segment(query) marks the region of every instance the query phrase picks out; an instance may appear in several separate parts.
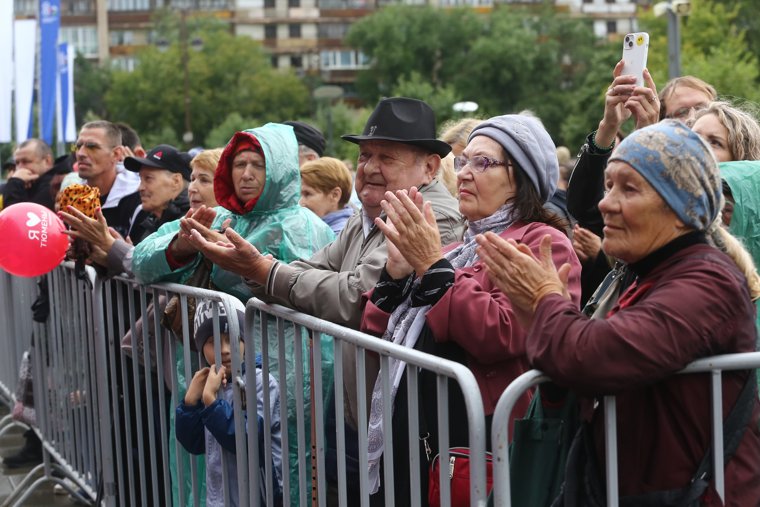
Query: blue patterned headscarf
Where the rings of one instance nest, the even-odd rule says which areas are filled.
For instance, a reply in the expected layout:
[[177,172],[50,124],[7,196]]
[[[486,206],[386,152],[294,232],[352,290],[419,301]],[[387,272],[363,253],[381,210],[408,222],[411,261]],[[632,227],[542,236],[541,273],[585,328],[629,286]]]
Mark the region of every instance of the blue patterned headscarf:
[[677,120],[664,120],[656,124],[636,131],[624,139],[612,154],[610,161],[621,161],[628,164],[646,179],[681,220],[688,226],[700,231],[706,231],[717,218],[723,205],[721,181],[717,163],[709,146],[693,131]]

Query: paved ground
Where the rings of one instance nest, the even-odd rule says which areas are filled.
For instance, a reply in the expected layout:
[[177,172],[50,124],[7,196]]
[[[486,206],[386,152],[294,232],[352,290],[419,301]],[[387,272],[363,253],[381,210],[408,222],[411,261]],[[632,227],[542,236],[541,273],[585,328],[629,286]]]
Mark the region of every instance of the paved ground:
[[[52,483],[46,483],[37,488],[35,492],[23,505],[31,507],[68,506],[76,505],[67,495],[54,495]],[[17,486],[24,478],[32,467],[15,470],[8,470],[0,463],[0,504],[4,507],[6,501]],[[0,456],[7,456],[15,453],[24,443],[21,428],[12,428],[0,437]],[[0,419],[9,413],[7,407],[0,402]]]

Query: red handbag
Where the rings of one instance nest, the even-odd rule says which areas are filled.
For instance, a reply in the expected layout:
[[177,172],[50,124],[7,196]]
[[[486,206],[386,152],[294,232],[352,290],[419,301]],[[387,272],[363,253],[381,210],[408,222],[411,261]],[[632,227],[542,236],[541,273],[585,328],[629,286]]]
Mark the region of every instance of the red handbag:
[[[454,447],[449,450],[448,476],[450,481],[451,507],[468,507],[470,503],[470,449],[465,447]],[[439,479],[440,455],[436,455],[431,464],[429,471],[428,500],[430,507],[440,507],[440,484]],[[493,485],[493,462],[491,453],[486,453],[486,482],[487,494],[491,492]]]

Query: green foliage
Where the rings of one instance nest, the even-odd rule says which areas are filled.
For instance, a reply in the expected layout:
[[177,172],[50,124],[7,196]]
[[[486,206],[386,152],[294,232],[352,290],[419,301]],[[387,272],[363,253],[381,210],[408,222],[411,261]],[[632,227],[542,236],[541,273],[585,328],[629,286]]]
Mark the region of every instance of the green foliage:
[[[553,7],[545,5],[537,10],[498,5],[489,15],[480,15],[471,10],[445,10],[426,7],[395,6],[384,9],[354,25],[347,36],[346,41],[370,57],[371,68],[360,74],[357,86],[369,103],[384,95],[407,95],[428,101],[436,112],[439,124],[452,116],[451,105],[468,99],[479,104],[478,116],[488,116],[530,109],[541,118],[557,142],[562,142],[565,135],[570,135],[566,142],[577,142],[585,131],[597,122],[602,108],[588,109],[588,78],[602,63],[606,68],[603,81],[593,86],[594,102],[598,102],[600,87],[607,84],[615,59],[608,59],[607,45],[595,40],[589,22],[554,13]],[[577,129],[563,127],[570,118]]]
[[[235,37],[215,22],[194,22],[188,18],[187,25],[188,38],[201,38],[203,42],[202,50],[187,49],[187,66],[192,130],[194,134],[193,145],[204,145],[210,131],[231,113],[236,112],[243,118],[256,118],[263,122],[292,118],[309,112],[309,91],[293,73],[274,70],[258,42],[246,37]],[[171,28],[177,21],[167,14],[159,20],[168,27],[162,33],[170,44],[166,53],[150,46],[139,53],[139,64],[133,72],[114,72],[112,85],[105,97],[109,116],[129,123],[140,133],[158,133],[169,129],[180,134],[185,131],[183,53],[178,31]]]
[[[682,75],[694,75],[715,86],[722,97],[740,97],[751,100],[760,100],[758,81],[760,77],[760,65],[757,54],[748,49],[745,33],[739,21],[740,6],[735,2],[733,6],[713,0],[692,0],[692,14],[681,22],[681,51]],[[653,13],[645,13],[640,18],[642,29],[650,33],[650,46],[648,66],[659,88],[665,85],[668,76],[667,25],[664,18],[654,18]]]
[[74,86],[75,108],[75,118],[82,124],[86,119],[103,118],[107,117],[107,110],[104,98],[105,94],[111,83],[111,70],[107,67],[100,67],[86,59],[82,54],[77,54],[74,64]]
[[372,66],[368,71],[361,73],[356,87],[370,104],[383,95],[388,96],[400,78],[409,78],[414,71],[437,87],[445,83],[470,64],[467,59],[470,44],[477,38],[481,23],[472,9],[442,9],[429,6],[413,6],[391,5],[353,24],[346,37],[346,43],[353,47],[360,48],[371,60]]
[[324,155],[344,160],[355,162],[358,157],[358,146],[339,137],[346,134],[356,134],[361,133],[368,117],[371,112],[370,108],[352,108],[343,102],[338,102],[331,105],[323,103],[318,104],[315,119],[302,119],[302,121],[315,125],[323,132],[327,142],[327,146]]
[[426,101],[431,107],[435,113],[436,121],[438,125],[454,117],[455,113],[452,109],[452,105],[460,101],[458,93],[453,85],[448,85],[436,87],[428,81],[424,80],[420,74],[416,71],[411,73],[408,79],[403,77],[399,79],[393,90],[391,95],[408,97]]
[[212,129],[206,137],[205,147],[211,148],[224,147],[233,136],[235,132],[247,129],[262,124],[256,120],[248,118],[244,118],[237,112],[233,112],[228,115],[222,123]]

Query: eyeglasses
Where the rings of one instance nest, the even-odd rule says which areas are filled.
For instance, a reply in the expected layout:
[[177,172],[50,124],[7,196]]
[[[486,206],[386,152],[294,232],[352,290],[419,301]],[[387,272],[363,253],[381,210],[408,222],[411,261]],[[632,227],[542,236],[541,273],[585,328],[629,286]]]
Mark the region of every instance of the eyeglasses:
[[76,144],[72,145],[71,149],[72,153],[76,153],[78,151],[83,148],[88,151],[96,151],[102,148],[99,144],[92,142],[77,142]]
[[484,156],[475,156],[471,158],[468,158],[464,156],[459,156],[454,158],[454,167],[456,172],[461,172],[468,164],[472,171],[479,173],[482,173],[492,166],[505,166],[509,165],[508,162],[494,160]]
[[665,116],[670,119],[684,120],[690,117],[692,114],[704,109],[707,107],[707,104],[698,104],[693,106],[687,107],[683,107],[676,110],[672,113]]

